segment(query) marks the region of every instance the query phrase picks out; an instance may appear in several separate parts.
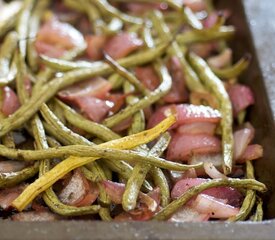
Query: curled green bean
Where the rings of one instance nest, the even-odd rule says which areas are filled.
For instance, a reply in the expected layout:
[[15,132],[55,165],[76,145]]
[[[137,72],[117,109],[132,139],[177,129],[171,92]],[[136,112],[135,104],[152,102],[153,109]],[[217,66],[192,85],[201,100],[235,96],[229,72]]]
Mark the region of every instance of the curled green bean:
[[218,100],[220,105],[220,109],[222,116],[221,122],[222,134],[223,157],[224,165],[224,173],[227,174],[231,173],[232,169],[233,159],[233,139],[232,126],[233,122],[232,109],[232,105],[230,99],[226,90],[222,82],[212,71],[205,61],[201,58],[192,53],[189,54],[189,59],[192,65],[197,72],[200,78],[208,89],[213,93]]
[[228,186],[236,188],[244,188],[254,190],[261,192],[265,192],[267,189],[265,185],[264,184],[252,179],[233,179],[227,178],[229,179],[220,179],[210,180],[197,186],[192,187],[189,189],[182,195],[177,199],[173,201],[164,208],[157,213],[153,218],[155,220],[166,220],[181,207],[187,203],[190,199],[203,191],[210,188],[224,186]]

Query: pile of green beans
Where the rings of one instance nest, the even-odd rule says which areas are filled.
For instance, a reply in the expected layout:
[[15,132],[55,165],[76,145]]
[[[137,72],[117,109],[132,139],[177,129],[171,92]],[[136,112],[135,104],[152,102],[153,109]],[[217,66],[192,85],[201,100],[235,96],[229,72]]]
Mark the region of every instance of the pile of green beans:
[[[225,26],[225,18],[219,15],[215,24],[209,28],[205,28],[198,16],[211,14],[215,11],[211,0],[205,1],[206,6],[203,14],[198,14],[192,10],[192,6],[185,6],[174,0],[157,0],[153,2],[148,0],[134,0],[133,3],[152,8],[141,13],[134,14],[130,11],[124,11],[129,1],[123,0],[62,0],[62,8],[66,8],[77,20],[72,19],[72,25],[83,27],[78,21],[82,21],[89,26],[78,45],[66,50],[60,58],[39,54],[37,44],[40,28],[47,21],[57,21],[59,9],[53,10],[57,3],[49,0],[22,0],[2,4],[0,10],[7,12],[0,17],[0,151],[1,161],[12,160],[26,162],[24,169],[14,172],[0,172],[0,190],[16,186],[28,181],[30,185],[11,203],[15,210],[22,211],[34,200],[38,197],[43,206],[65,219],[86,215],[109,222],[115,217],[114,204],[104,185],[104,181],[117,181],[125,184],[125,189],[121,196],[121,212],[130,215],[142,210],[141,196],[159,190],[159,207],[152,214],[151,220],[167,220],[191,199],[206,189],[224,186],[236,188],[245,195],[239,213],[227,221],[243,221],[249,219],[260,222],[263,218],[263,202],[258,194],[267,191],[266,186],[255,179],[252,162],[246,162],[245,175],[243,179],[233,178],[213,179],[191,188],[175,200],[170,199],[172,182],[168,174],[172,171],[183,173],[187,171],[201,172],[203,163],[191,164],[170,161],[165,158],[166,151],[175,132],[171,127],[177,121],[173,113],[152,129],[147,129],[149,114],[165,104],[165,96],[174,89],[174,73],[170,69],[168,63],[171,58],[177,58],[184,77],[183,81],[189,93],[194,92],[213,95],[217,100],[222,118],[216,134],[221,136],[222,142],[223,170],[226,175],[231,174],[234,166],[233,151],[234,141],[233,137],[234,117],[232,111],[232,105],[226,90],[227,82],[236,82],[249,65],[251,56],[246,55],[237,62],[221,68],[210,66],[205,58],[200,56],[195,47],[216,43],[216,51],[222,52],[226,46],[226,40],[234,38],[235,26]],[[62,90],[94,77],[106,78],[111,86],[111,93],[122,94],[125,100],[122,108],[115,113],[110,112],[101,122],[93,121],[83,114],[81,109],[60,100],[58,93]],[[92,61],[87,57],[89,45],[86,41],[86,35],[105,37],[107,41],[122,32],[134,33],[144,44],[132,53],[120,59],[114,59],[108,52],[102,51],[102,60]],[[65,204],[59,199],[58,192],[60,187],[75,169],[79,169],[84,179],[97,188],[99,193],[95,203],[81,207]],[[161,84],[151,91],[135,74],[135,67],[143,67],[151,65]],[[2,110],[4,100],[3,90],[7,86],[17,94],[19,107],[11,116],[5,116]],[[19,131],[28,138],[21,146],[14,137],[14,131]],[[115,128],[128,119],[131,123],[122,131],[116,132]],[[239,123],[245,122],[246,112],[244,109],[237,117]],[[55,36],[48,36],[51,42],[51,47],[55,47]],[[31,147],[21,147],[31,141]],[[32,87],[27,89],[26,79]],[[167,6],[168,10],[161,10],[162,6]],[[153,7],[161,4],[159,8]]]

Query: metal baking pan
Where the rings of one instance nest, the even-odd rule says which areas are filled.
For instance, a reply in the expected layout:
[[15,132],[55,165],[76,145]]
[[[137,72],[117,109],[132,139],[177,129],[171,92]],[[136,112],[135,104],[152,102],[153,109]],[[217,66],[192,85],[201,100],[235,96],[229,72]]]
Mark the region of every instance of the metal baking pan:
[[[243,2],[240,0],[228,1],[230,0],[217,0],[217,7],[230,9],[233,15],[230,22],[237,27],[237,35],[232,44],[236,58],[242,57],[244,53],[251,53],[253,57],[252,63],[249,69],[243,77],[242,81],[253,89],[256,96],[256,103],[249,113],[251,121],[256,129],[256,141],[264,146],[264,157],[255,164],[257,178],[268,186],[269,191],[264,197],[265,222],[257,223],[247,222],[231,223],[217,222],[195,223],[186,223],[178,224],[162,222],[138,222],[110,223],[94,221],[69,221],[24,223],[5,220],[0,221],[0,239],[16,239],[20,240],[45,239],[78,239],[80,240],[89,239],[186,239],[190,240],[197,239],[218,239],[222,240],[229,239],[248,239],[252,240],[257,239],[275,239],[275,149],[275,127],[273,118],[275,111],[275,105],[272,113],[271,105],[272,95],[275,99],[275,91],[273,91],[272,81],[266,81],[263,76],[254,46],[244,9],[245,4],[249,9],[249,14],[257,12],[257,8],[265,4],[272,6],[273,0],[266,0],[261,3],[256,0],[247,0]],[[260,52],[262,69],[265,67],[263,63],[269,63],[275,55],[275,50],[270,47],[269,52],[270,59],[266,59],[264,54]],[[267,30],[264,35],[256,37],[259,38],[269,39],[271,33]],[[272,42],[272,39],[265,41]],[[255,21],[251,17],[250,21]]]

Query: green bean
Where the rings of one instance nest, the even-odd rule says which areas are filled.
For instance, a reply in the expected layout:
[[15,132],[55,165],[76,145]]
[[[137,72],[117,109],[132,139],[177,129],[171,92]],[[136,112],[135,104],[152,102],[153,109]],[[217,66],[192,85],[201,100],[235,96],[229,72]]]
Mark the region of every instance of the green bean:
[[[175,2],[177,1],[171,0],[156,0],[155,2],[161,3],[161,4],[165,3],[170,7],[177,11],[180,15],[180,19],[185,22],[190,26],[195,29],[202,29],[203,27],[201,23],[195,15],[190,8],[182,6],[182,4]],[[138,0],[138,2],[151,3],[153,2],[149,0]],[[114,1],[123,2],[127,2],[127,0],[116,0]]]
[[52,189],[49,189],[45,191],[43,195],[43,199],[49,208],[54,212],[60,215],[65,216],[74,216],[85,215],[96,214],[100,211],[101,207],[99,205],[95,205],[84,207],[77,207],[66,205],[59,201],[56,195]]
[[172,84],[172,80],[170,75],[168,72],[167,68],[163,65],[159,67],[159,73],[162,78],[162,82],[157,89],[152,92],[142,99],[134,104],[123,109],[121,111],[114,115],[110,117],[105,119],[103,122],[104,125],[110,128],[114,126],[123,120],[129,117],[140,110],[145,108],[149,106],[157,101],[168,93],[171,88]]
[[121,12],[117,9],[108,3],[108,1],[104,0],[94,0],[93,3],[98,7],[101,12],[107,16],[112,16],[118,18],[124,22],[126,23],[135,24],[141,25],[143,22],[144,21],[140,18],[132,16],[126,14]]
[[5,86],[14,80],[15,76],[13,72],[11,71],[10,67],[13,55],[17,46],[18,41],[18,37],[16,32],[11,32],[5,37],[4,41],[1,46],[0,53],[0,86]]
[[183,194],[180,197],[173,201],[164,208],[157,213],[153,218],[153,220],[166,220],[174,213],[180,208],[184,205],[193,197],[205,190],[211,188],[224,186],[238,188],[244,188],[254,190],[261,192],[265,192],[267,190],[265,185],[264,184],[252,179],[233,179],[229,178],[227,179],[220,179],[210,180],[197,186],[192,187],[189,189]]
[[[136,206],[137,199],[142,185],[151,166],[150,164],[142,163],[137,163],[134,167],[131,177],[128,179],[122,201],[122,205],[125,211],[133,210]],[[134,134],[143,131],[145,128],[145,119],[143,109],[134,114],[132,123],[128,131],[128,135]],[[128,82],[124,82],[124,93],[127,94],[135,90],[135,87]],[[129,105],[133,104],[139,100],[139,98],[132,96],[128,96],[126,99],[126,103]],[[140,146],[138,150],[143,151],[147,150],[145,146]]]
[[[228,219],[228,221],[232,222],[235,221],[243,221],[247,218],[255,204],[256,200],[256,192],[253,190],[247,190],[246,195],[244,199],[241,207],[239,213],[235,216]],[[255,179],[254,175],[254,171],[252,163],[249,161],[247,161],[246,164],[246,177],[249,179]]]
[[[103,163],[107,165],[112,171],[118,173],[122,178],[126,180],[129,179],[132,174],[133,168],[132,166],[124,161],[120,161],[116,162],[105,159],[102,159]],[[142,188],[142,190],[148,192],[153,190],[153,189],[151,185],[146,179],[143,183]]]
[[25,161],[30,161],[41,160],[47,158],[62,158],[70,156],[89,157],[98,157],[105,158],[117,161],[121,159],[131,162],[142,162],[149,163],[156,166],[170,170],[179,171],[183,171],[187,170],[191,168],[201,168],[202,164],[201,163],[193,165],[186,165],[178,163],[167,161],[167,160],[149,155],[147,157],[144,153],[137,152],[130,150],[122,150],[103,148],[96,145],[89,146],[81,145],[73,145],[56,148],[52,148],[43,150],[16,150],[7,148],[0,144],[0,155],[5,157],[12,158]]
[[49,136],[45,137],[47,138],[48,145],[51,147],[59,147],[62,145],[54,138]]
[[136,76],[120,65],[113,59],[109,55],[105,54],[105,60],[114,70],[116,72],[130,83],[140,92],[145,96],[149,94],[149,90],[144,86],[144,84],[137,79]]
[[38,70],[38,55],[37,53],[34,45],[35,41],[39,28],[40,23],[42,16],[43,13],[48,6],[49,4],[49,0],[39,0],[41,1],[37,1],[35,8],[34,6],[33,14],[32,14],[30,19],[28,28],[29,28],[27,44],[27,57],[28,63],[32,71],[35,72]]
[[22,11],[21,11],[17,21],[16,30],[17,30],[19,39],[20,39],[19,43],[19,47],[20,55],[21,53],[23,59],[25,59],[27,52],[27,45],[28,31],[29,25],[28,23],[30,19],[32,9],[34,5],[35,1],[36,0],[25,0],[23,4],[23,8]]
[[[150,173],[155,183],[155,185],[160,187],[161,199],[161,204],[162,206],[166,206],[170,201],[170,191],[168,183],[166,178],[161,169],[157,167],[153,166],[151,166]],[[155,45],[154,41],[152,37],[151,32],[148,26],[151,24],[146,23],[146,27],[144,27],[143,32],[143,39],[145,43],[147,48],[153,48]],[[157,59],[155,63],[153,63],[153,65],[157,72],[159,72],[160,60],[161,59]],[[170,140],[168,136],[168,134],[164,134],[162,138],[162,139],[167,140],[167,145]],[[163,149],[159,148],[160,151],[164,150],[166,148],[165,145],[161,145],[164,147]],[[161,154],[161,152],[159,152],[159,157]]]
[[0,188],[5,188],[14,186],[36,175],[38,171],[39,167],[39,162],[35,162],[34,165],[27,167],[22,170],[17,172],[7,173],[0,173]]
[[116,73],[115,73],[111,75],[110,76],[108,79],[109,83],[112,85],[112,89],[115,90],[116,90],[121,88],[124,81],[124,80],[121,76]]
[[256,211],[252,219],[254,221],[255,221],[259,222],[263,220],[263,201],[259,198],[258,197],[257,208],[256,206]]
[[[184,55],[181,51],[178,44],[174,41],[171,46],[171,55],[177,56],[180,62],[182,68],[185,73],[185,75],[186,83],[190,91],[205,91],[204,88],[195,72],[193,70],[189,65],[186,60]],[[151,14],[151,19],[154,27],[158,33],[159,37],[164,41],[170,39],[171,35],[170,31],[168,27],[165,23],[163,17],[163,15],[158,11],[154,11],[152,15]]]
[[[34,93],[39,92],[40,92],[41,87],[55,74],[55,70],[54,72],[53,69],[47,68],[38,73],[36,85],[35,83],[33,90]],[[87,47],[87,45],[85,41],[83,39],[83,43],[75,48],[64,53],[64,54],[61,59],[68,60],[69,60],[73,59],[82,54]]]
[[[10,132],[8,133],[2,137],[2,144],[7,147],[10,148],[15,148],[15,143],[14,141],[12,132]],[[1,111],[0,113],[0,120],[3,120],[5,117],[2,113]],[[0,94],[1,96],[1,92],[0,90]]]
[[42,104],[41,109],[41,113],[44,118],[48,124],[55,128],[56,132],[60,139],[63,139],[70,144],[79,144],[92,145],[92,143],[90,141],[83,137],[73,132],[64,125],[54,114],[47,106],[46,104]]
[[56,99],[55,101],[62,109],[66,119],[69,123],[101,139],[105,141],[107,141],[115,139],[120,138],[120,136],[105,126],[87,119],[81,115],[79,114],[71,108],[60,101]]
[[[75,62],[64,60],[52,58],[42,55],[41,59],[44,64],[56,70],[64,72],[64,71],[77,70],[82,69],[81,72],[84,69],[89,68],[88,72],[86,77],[92,77],[105,74],[107,75],[113,72],[112,68],[107,64],[101,61],[93,62],[93,63],[85,61],[79,61]],[[165,43],[157,46],[157,47],[144,51],[129,56],[118,60],[118,62],[122,67],[128,68],[148,63],[152,61],[156,58],[162,55],[166,50],[169,44]]]
[[251,55],[247,55],[241,59],[234,65],[227,68],[221,69],[211,67],[213,68],[211,68],[214,73],[220,78],[227,79],[233,78],[237,78],[240,75],[246,70],[249,65],[251,57],[249,56]]
[[[66,205],[59,201],[59,200],[52,188],[51,186],[50,188],[45,191],[42,196],[44,201],[48,205],[51,210],[63,216],[73,216],[91,214],[95,214],[99,212],[100,207],[95,205],[86,207],[75,207]],[[32,128],[37,148],[41,150],[44,149],[48,149],[48,146],[45,134],[42,123],[38,116],[35,116],[32,121]],[[43,159],[41,159],[39,175],[41,176],[50,170],[50,162],[46,157]]]
[[64,5],[72,9],[82,13],[83,12],[85,12],[85,10],[82,4],[79,4],[79,2],[77,2],[74,0],[64,0],[63,3],[64,1]]
[[168,205],[170,201],[170,190],[168,182],[166,177],[162,170],[160,168],[153,166],[150,170],[150,175],[151,175],[156,186],[158,186],[160,189],[161,196],[160,198],[161,202],[161,206],[164,207]]
[[[170,201],[170,190],[168,182],[166,177],[161,169],[157,167],[153,166],[152,167],[149,173],[153,180],[155,184],[156,187],[157,185],[160,189],[161,197],[161,205],[164,207],[168,205]],[[170,141],[170,137],[171,138],[169,133],[165,133],[159,140],[157,145],[155,145],[156,155],[160,157],[167,147]]]
[[183,33],[177,35],[176,40],[180,45],[185,45],[197,43],[201,43],[213,41],[218,40],[225,40],[231,38],[234,34],[236,29],[232,26],[222,26],[218,28],[211,28],[207,29],[195,30],[187,31]]
[[22,55],[20,51],[17,51],[16,56],[16,61],[18,72],[16,78],[16,88],[18,97],[21,104],[24,104],[29,98],[29,94],[25,86],[25,78],[27,74],[27,67]]
[[81,68],[93,68],[95,69],[104,67],[104,63],[100,61],[91,63],[92,62],[82,61],[70,61],[54,58],[49,57],[45,55],[40,55],[40,56],[42,63],[55,70],[65,72]]
[[104,28],[106,28],[105,22],[102,19],[98,10],[92,3],[92,2],[85,0],[81,0],[80,3],[81,4],[83,9],[87,15],[91,24],[93,27],[93,32],[96,34],[101,34]]
[[182,15],[183,19],[187,24],[188,22],[188,25],[195,29],[203,29],[203,25],[202,24],[198,19],[191,9],[188,7],[184,7],[182,11],[183,11]]
[[5,4],[5,5],[1,7],[1,13],[2,13],[0,17],[0,37],[2,37],[11,29],[15,26],[18,16],[23,6],[23,2],[21,1],[12,1],[11,3]]
[[[141,162],[141,163],[136,164],[136,165],[133,170],[133,172],[131,176],[128,180],[126,186],[125,191],[123,195],[122,204],[123,208],[125,211],[129,211],[135,209],[137,202],[138,197],[140,190],[142,184],[145,179],[147,174],[150,170],[152,165]],[[169,142],[169,137],[167,143],[167,135],[163,135],[153,148],[149,151],[148,155],[156,156],[160,156],[167,147]],[[167,198],[167,196],[164,197]]]
[[107,179],[110,180],[112,180],[112,175],[113,175],[111,170],[107,165],[102,162],[97,163],[99,164],[99,165],[103,170],[105,174]]
[[212,72],[210,68],[204,60],[196,55],[191,53],[189,55],[189,59],[192,65],[197,72],[200,78],[203,82],[210,92],[212,92],[219,102],[220,106],[220,111],[222,115],[221,123],[222,133],[223,158],[224,164],[224,173],[227,174],[231,173],[232,169],[233,153],[233,141],[232,126],[233,122],[232,109],[232,105],[229,97],[221,80]]
[[[69,142],[69,144],[73,144],[94,145],[85,138],[75,133],[74,133],[61,123],[57,117],[53,114],[46,104],[43,104],[41,108],[41,112],[43,116],[49,124],[55,127],[58,134],[62,138]],[[99,181],[106,180],[106,177],[104,172],[100,166],[95,162],[94,163],[90,163],[85,166],[95,175],[95,176],[98,180]],[[103,187],[98,184],[99,190],[99,197],[100,201],[106,205],[110,204],[110,200]],[[110,216],[109,212],[107,208],[103,208],[99,210],[99,213],[103,220],[110,220]]]

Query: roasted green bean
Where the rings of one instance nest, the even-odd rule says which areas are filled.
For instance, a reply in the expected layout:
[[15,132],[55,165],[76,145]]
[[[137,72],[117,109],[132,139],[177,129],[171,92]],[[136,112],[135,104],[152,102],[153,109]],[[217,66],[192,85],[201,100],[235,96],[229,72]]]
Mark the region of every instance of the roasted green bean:
[[203,191],[210,188],[224,186],[228,186],[236,188],[243,188],[264,192],[266,191],[266,186],[263,184],[255,180],[251,179],[233,179],[227,178],[229,179],[220,179],[210,180],[197,186],[193,187],[189,189],[182,195],[180,197],[173,201],[164,208],[157,213],[153,218],[155,220],[166,220],[181,207],[187,203],[190,199]]
[[222,134],[223,157],[224,165],[224,173],[227,174],[231,173],[232,169],[233,159],[233,141],[232,126],[233,122],[232,109],[232,105],[230,99],[226,90],[221,80],[212,72],[210,68],[205,61],[201,58],[192,53],[189,54],[189,59],[192,65],[197,72],[200,78],[208,89],[215,95],[218,100],[220,105],[220,109],[222,116],[221,122]]
[[133,163],[138,162],[145,162],[163,168],[176,171],[184,171],[191,168],[202,168],[202,163],[197,164],[193,165],[186,165],[178,163],[167,161],[167,160],[149,155],[147,156],[141,153],[129,150],[119,150],[99,147],[95,145],[91,146],[79,145],[73,145],[56,148],[52,148],[43,150],[35,150],[37,151],[29,150],[18,150],[10,149],[0,145],[0,155],[7,157],[16,159],[20,160],[29,161],[41,160],[47,158],[64,158],[69,156],[90,157],[98,157],[110,159],[118,161],[122,159]]
[[0,53],[0,86],[5,86],[14,80],[16,74],[11,68],[11,64],[14,53],[17,46],[18,40],[18,36],[16,32],[11,32],[5,37],[4,41],[1,46]]
[[[27,103],[20,107],[14,114],[10,116],[8,120],[3,120],[0,126],[0,136],[4,135],[8,132],[21,126],[24,122],[28,120],[37,112],[41,105],[55,95],[57,91],[65,87],[90,77],[96,76],[102,74],[106,74],[112,72],[111,68],[107,64],[103,64],[101,68],[81,69],[69,72],[63,75],[63,77],[54,79],[50,82],[41,87],[39,93],[33,95]],[[149,62],[159,56],[164,52],[167,47],[167,43],[157,48],[133,55],[118,62],[125,67],[130,67]],[[159,99],[163,94],[164,96],[163,90],[167,90],[167,84],[161,86],[164,89],[159,89],[159,91],[152,93],[152,97],[148,103],[146,98],[145,100],[146,104],[144,104],[144,100],[141,105],[147,105]],[[162,72],[167,80],[169,79],[167,70],[163,66]]]
[[[244,199],[241,207],[239,213],[235,216],[231,218],[227,219],[232,222],[235,221],[244,221],[248,216],[251,212],[253,207],[254,207],[256,200],[256,192],[253,190],[247,190],[246,195]],[[254,173],[254,169],[252,163],[249,161],[247,161],[246,164],[246,177],[249,179],[255,179]]]
[[27,167],[22,170],[17,172],[7,173],[0,173],[0,189],[14,186],[34,176],[38,173],[39,166],[39,162],[35,162],[32,166]]
[[218,28],[215,28],[206,29],[187,31],[177,35],[176,39],[179,44],[181,45],[185,45],[189,44],[198,43],[210,42],[216,40],[228,39],[232,38],[235,32],[235,28],[232,26],[222,26]]

